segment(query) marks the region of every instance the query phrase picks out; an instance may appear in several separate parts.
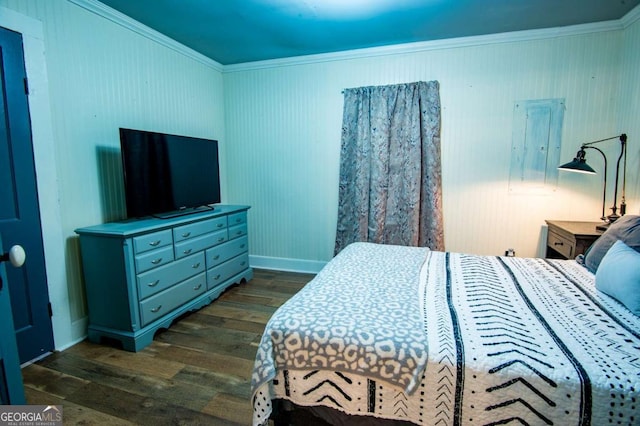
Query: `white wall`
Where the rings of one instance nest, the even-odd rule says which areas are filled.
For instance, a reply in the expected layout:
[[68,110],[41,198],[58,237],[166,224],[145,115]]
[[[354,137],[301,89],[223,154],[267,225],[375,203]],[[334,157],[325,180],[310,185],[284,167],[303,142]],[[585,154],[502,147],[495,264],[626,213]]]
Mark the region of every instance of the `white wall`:
[[[565,98],[562,159],[571,160],[582,142],[613,136],[628,130],[632,115],[637,116],[638,106],[632,104],[628,119],[621,119],[619,98],[631,84],[638,84],[630,74],[622,82],[621,69],[635,67],[623,58],[624,40],[629,51],[639,48],[618,23],[576,27],[559,32],[551,30],[414,45],[413,51],[363,51],[224,67],[226,134],[233,142],[228,153],[230,193],[234,201],[252,204],[250,245],[255,258],[267,264],[274,258],[327,261],[332,255],[337,209],[337,189],[343,88],[437,79],[441,86],[443,183],[446,250],[483,254],[500,254],[512,246],[521,257],[539,255],[545,219],[598,220],[601,210],[601,178],[561,172],[556,190],[543,193],[510,193],[508,181],[514,103],[519,100]],[[628,204],[637,210],[640,199],[637,191],[628,191]],[[614,142],[601,148],[616,154],[619,145]],[[594,156],[592,160],[596,165],[601,159]]]
[[[435,79],[441,83],[445,227],[447,250],[499,255],[509,246],[525,257],[537,255],[544,218],[597,220],[600,210],[600,179],[561,174],[557,190],[544,194],[510,194],[508,190],[509,152],[514,101],[530,99],[566,98],[562,157],[570,160],[582,142],[628,132],[632,172],[626,186],[630,212],[640,212],[639,158],[640,136],[639,110],[640,28],[636,14],[619,22],[576,27],[566,31],[540,31],[430,43],[224,67],[203,58],[89,0],[0,0],[0,25],[24,32],[28,76],[36,79],[37,89],[30,99],[49,286],[53,304],[55,344],[60,350],[84,336],[86,329],[84,296],[74,228],[115,219],[124,213],[119,164],[114,155],[118,148],[117,127],[132,127],[220,139],[224,202],[250,204],[251,261],[266,266],[315,270],[331,258],[335,233],[338,167],[343,88]],[[614,143],[603,148],[615,154],[617,147]]]
[[624,33],[622,51],[622,69],[618,94],[618,127],[627,132],[628,136],[627,169],[627,194],[628,214],[640,214],[640,77],[640,7],[636,7],[625,21],[626,27]]
[[136,25],[116,15],[99,16],[94,8],[102,5],[91,0],[83,1],[0,0],[0,25],[25,33],[28,77],[36,80],[40,99],[30,98],[30,112],[35,123],[33,138],[42,217],[49,290],[52,303],[55,345],[59,350],[86,336],[86,310],[76,234],[73,229],[123,217],[125,212],[119,155],[118,127],[130,127],[220,140],[223,178],[226,166],[224,162],[225,139],[221,66],[141,28],[142,33],[134,31]]

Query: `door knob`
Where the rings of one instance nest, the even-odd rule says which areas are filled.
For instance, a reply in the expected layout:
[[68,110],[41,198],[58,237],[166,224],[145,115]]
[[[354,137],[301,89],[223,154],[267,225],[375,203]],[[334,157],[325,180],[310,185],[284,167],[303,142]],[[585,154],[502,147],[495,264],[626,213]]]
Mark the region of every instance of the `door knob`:
[[21,267],[24,263],[26,258],[26,254],[22,246],[18,245],[13,245],[7,254],[6,252],[0,256],[0,262],[9,261],[15,267]]

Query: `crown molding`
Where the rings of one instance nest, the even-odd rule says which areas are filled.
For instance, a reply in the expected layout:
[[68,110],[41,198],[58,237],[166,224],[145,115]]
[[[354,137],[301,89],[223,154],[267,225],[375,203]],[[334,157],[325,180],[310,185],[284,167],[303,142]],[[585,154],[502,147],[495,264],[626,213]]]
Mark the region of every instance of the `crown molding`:
[[519,31],[478,36],[473,36],[439,40],[401,44],[336,52],[324,54],[302,56],[287,58],[243,63],[224,66],[224,73],[299,65],[373,57],[395,55],[456,48],[539,40],[588,34],[624,30],[621,20],[611,20],[602,22],[544,29]]
[[96,0],[67,0],[72,3],[147,38],[199,62],[220,72],[227,73],[337,61],[423,52],[427,51],[497,44],[539,40],[621,30],[625,29],[640,19],[640,5],[631,10],[622,19],[594,23],[535,30],[530,30],[420,42],[351,50],[322,54],[301,56],[228,65],[221,64],[115,10]]
[[111,21],[142,36],[154,41],[183,55],[207,66],[217,71],[222,72],[224,67],[219,63],[148,27],[147,26],[96,0],[67,0],[70,2],[86,10]]
[[640,19],[640,5],[639,5],[630,11],[623,17],[620,20],[624,28],[627,28],[633,24]]

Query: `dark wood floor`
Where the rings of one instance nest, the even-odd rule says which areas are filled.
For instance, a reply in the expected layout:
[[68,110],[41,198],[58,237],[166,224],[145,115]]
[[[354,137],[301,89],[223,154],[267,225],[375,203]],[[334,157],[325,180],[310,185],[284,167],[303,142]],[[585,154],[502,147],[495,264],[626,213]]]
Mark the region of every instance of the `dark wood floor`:
[[250,378],[257,346],[266,323],[276,309],[312,279],[314,275],[256,270],[252,281],[232,287],[209,306],[185,316],[168,329],[157,334],[152,344],[138,353],[127,352],[112,346],[94,344],[84,341],[64,351],[53,354],[22,369],[28,404],[47,405],[63,405],[64,424],[101,425],[151,424],[156,425],[251,425]]

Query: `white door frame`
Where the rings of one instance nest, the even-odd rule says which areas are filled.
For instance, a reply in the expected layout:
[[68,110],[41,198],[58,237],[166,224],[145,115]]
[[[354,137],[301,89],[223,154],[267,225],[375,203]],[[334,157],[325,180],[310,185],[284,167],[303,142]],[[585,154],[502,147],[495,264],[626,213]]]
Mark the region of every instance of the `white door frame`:
[[53,311],[52,321],[55,349],[61,350],[73,345],[83,338],[86,333],[86,321],[72,321],[68,294],[65,253],[66,249],[64,241],[60,210],[58,181],[55,158],[54,137],[51,114],[43,28],[42,22],[4,7],[0,7],[0,26],[22,34],[27,78],[29,82],[29,93],[28,97],[32,132],[35,168],[37,180],[46,271],[49,288],[49,296]]

